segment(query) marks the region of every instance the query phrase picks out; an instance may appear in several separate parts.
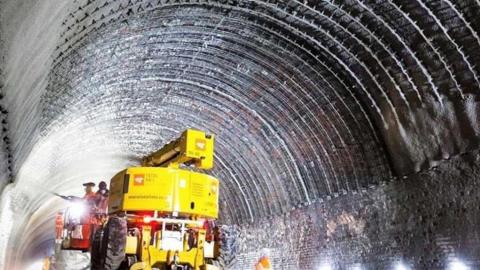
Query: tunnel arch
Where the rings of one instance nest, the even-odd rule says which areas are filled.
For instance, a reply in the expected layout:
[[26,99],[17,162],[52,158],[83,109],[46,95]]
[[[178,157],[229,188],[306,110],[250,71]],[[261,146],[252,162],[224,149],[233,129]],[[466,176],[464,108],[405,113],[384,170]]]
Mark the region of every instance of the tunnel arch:
[[[94,154],[93,145],[107,152],[99,160],[114,159],[110,169],[98,165],[99,175],[133,164],[140,157],[171,139],[187,126],[207,130],[217,135],[217,167],[212,173],[224,181],[225,192],[221,195],[222,219],[225,223],[250,226],[332,198],[361,192],[391,182],[397,176],[411,175],[458,154],[470,152],[478,147],[477,94],[479,88],[478,69],[480,40],[477,33],[479,23],[475,16],[480,7],[475,1],[414,1],[404,4],[400,1],[270,1],[152,0],[100,1],[81,0],[58,8],[62,18],[59,36],[51,55],[51,68],[47,72],[45,88],[38,91],[35,110],[27,110],[29,103],[12,96],[9,100],[21,107],[11,109],[19,116],[9,119],[15,128],[9,133],[13,142],[14,169],[18,186],[29,183],[29,171],[40,170],[45,178],[62,170],[60,164],[67,164],[76,149],[86,148],[85,153]],[[18,187],[18,195],[31,203],[23,210],[28,216],[47,198],[34,198],[31,192]],[[60,143],[47,161],[53,168],[49,173],[41,165],[42,154],[33,150],[50,148],[53,139]],[[74,190],[73,183],[80,184],[84,175],[76,173],[64,191]],[[7,78],[6,90],[12,89],[19,78]],[[57,188],[68,181],[55,176]],[[17,231],[8,245],[15,248]],[[89,139],[83,143],[78,133],[87,134]],[[24,253],[11,256],[21,259]],[[48,222],[41,228],[47,232]],[[76,168],[72,166],[66,171],[73,172]]]
[[[141,93],[146,96],[138,98],[154,104],[163,104],[165,98],[161,95],[172,95],[171,100],[181,100],[194,93],[213,97],[202,106],[203,100],[197,101],[208,113],[194,116],[202,120],[188,120],[188,111],[183,117],[180,104],[179,116],[173,116],[165,111],[165,118],[150,121],[164,123],[173,120],[172,126],[182,126],[174,120],[184,120],[219,135],[218,156],[229,157],[234,151],[238,157],[248,152],[248,145],[237,145],[242,151],[235,149],[228,150],[221,137],[221,131],[227,128],[210,127],[211,118],[220,117],[220,122],[226,123],[213,109],[211,113],[207,109],[215,104],[228,104],[234,108],[229,111],[229,121],[239,121],[239,126],[245,126],[254,135],[254,127],[240,123],[255,118],[262,130],[259,141],[272,141],[269,149],[280,148],[285,155],[279,156],[289,178],[296,180],[290,190],[298,193],[291,199],[286,199],[288,207],[295,206],[324,195],[359,189],[368,186],[369,182],[354,176],[363,173],[373,178],[378,177],[377,182],[390,176],[382,148],[379,142],[373,151],[380,151],[370,155],[383,160],[373,162],[387,166],[376,176],[376,172],[358,172],[353,168],[349,168],[350,174],[345,173],[343,167],[333,168],[332,163],[338,164],[343,158],[331,161],[334,144],[341,149],[348,143],[354,145],[356,140],[349,123],[361,105],[351,106],[355,101],[348,100],[350,107],[346,107],[346,101],[338,101],[343,105],[339,109],[331,105],[331,99],[336,101],[339,95],[326,92],[315,84],[326,79],[309,78],[303,73],[332,75],[316,66],[304,66],[303,71],[289,64],[290,58],[302,58],[300,53],[290,56],[278,50],[273,53],[267,50],[268,47],[258,42],[251,44],[249,40],[235,33],[241,29],[249,35],[265,36],[262,27],[235,18],[245,16],[244,12],[235,15],[230,11],[223,15],[217,16],[222,10],[188,5],[178,12],[174,6],[156,9],[108,26],[89,36],[86,48],[81,44],[72,48],[69,55],[63,54],[63,60],[54,67],[54,73],[68,70],[68,75],[53,76],[45,98],[45,110],[50,112],[54,108],[73,108],[67,103],[76,101],[74,92],[83,87],[70,83],[89,84],[88,80],[74,81],[83,77],[74,73],[89,72],[86,77],[100,85],[107,84],[111,88],[121,88],[121,83],[108,84],[125,76],[128,84],[122,89],[124,97]],[[329,165],[312,168],[314,175],[325,174],[325,181],[332,179],[331,187],[315,187],[314,183],[304,183],[301,174],[307,173],[307,178],[314,179],[307,169],[301,173],[294,160],[300,157],[306,158],[309,154]],[[261,198],[268,194],[268,181],[263,175],[256,181],[249,175],[258,165],[246,164],[228,166],[232,167],[241,166],[235,173],[242,175],[244,185],[256,183],[258,189],[247,187],[247,194]],[[278,123],[282,120],[276,116],[282,110],[275,110],[274,106],[281,106],[288,114],[283,114],[284,122],[295,126],[291,131],[304,138],[307,145],[306,154],[298,153],[300,147],[294,140],[287,144],[282,135],[287,133]],[[253,202],[262,214],[268,214],[262,200],[242,199]],[[235,138],[235,133],[248,136],[242,129],[233,125],[234,133],[224,135],[228,138]],[[349,150],[344,150],[345,159],[352,163],[362,161],[357,158],[353,159]],[[108,57],[117,58],[108,65],[100,65],[96,70],[94,63],[99,61],[105,63]],[[142,77],[155,82],[146,85],[147,91],[142,91]],[[294,119],[289,115],[297,117],[303,112],[312,120]],[[265,160],[254,161],[268,168],[268,155],[264,155]],[[349,119],[343,120],[339,110],[350,112]],[[122,74],[111,74],[119,64],[123,67]],[[76,96],[80,99],[98,99],[98,93],[91,91],[92,98]],[[147,114],[154,109],[143,107],[140,114]],[[369,119],[354,119],[354,123],[363,121],[367,127]],[[253,71],[244,72],[235,61]],[[238,216],[235,222],[253,217]],[[304,106],[301,102],[312,102],[314,107]],[[119,43],[133,36],[134,42]],[[161,89],[156,89],[154,84],[167,84]],[[362,164],[356,168],[360,171],[369,165]],[[328,80],[330,88],[339,82]],[[177,113],[177,108],[172,106],[170,113]],[[289,150],[286,145],[293,145],[297,149]],[[371,140],[375,143],[376,135],[370,134]],[[218,41],[213,41],[216,35],[223,37]],[[274,211],[278,213],[286,212],[286,208]],[[317,117],[323,117],[323,123],[316,121]],[[210,29],[211,33],[205,34],[204,28]],[[289,60],[279,60],[279,54]],[[254,100],[266,100],[258,105]],[[78,58],[88,63],[75,62]],[[341,88],[337,86],[334,91],[341,92]],[[88,55],[95,55],[94,59],[88,59]],[[363,180],[362,185],[356,184],[359,180]],[[175,93],[184,91],[180,97]],[[313,136],[318,132],[322,138]],[[231,26],[229,16],[233,16]],[[126,87],[136,88],[130,91]],[[319,103],[325,104],[325,110]],[[358,150],[363,151],[360,144]],[[226,174],[224,178],[232,178]],[[192,26],[190,20],[195,20]],[[263,43],[269,42],[264,38]]]

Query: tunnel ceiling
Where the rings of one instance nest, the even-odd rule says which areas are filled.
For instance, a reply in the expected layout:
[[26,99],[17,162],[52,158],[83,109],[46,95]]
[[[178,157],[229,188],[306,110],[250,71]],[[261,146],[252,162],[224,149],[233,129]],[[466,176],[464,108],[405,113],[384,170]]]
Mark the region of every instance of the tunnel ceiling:
[[[4,104],[9,113],[5,157],[13,164],[16,186],[11,190],[18,212],[18,224],[26,224],[28,218],[24,214],[32,213],[47,201],[48,195],[41,196],[24,186],[34,185],[67,192],[75,190],[82,181],[95,177],[106,177],[174,138],[188,126],[216,134],[216,168],[211,172],[222,180],[221,206],[223,222],[238,224],[280,214],[325,198],[358,191],[380,183],[436,165],[439,160],[478,148],[477,100],[479,84],[480,39],[477,34],[479,3],[474,1],[204,1],[148,1],[103,1],[62,2],[23,1],[17,8],[12,1],[0,2],[5,8],[1,30],[5,32],[1,89],[5,96]],[[44,219],[36,232],[39,240],[28,251],[44,244],[49,226]],[[8,11],[25,15],[25,23],[19,20],[9,23]],[[26,237],[13,230],[11,239]],[[15,29],[22,30],[23,35],[16,34]]]
[[116,121],[118,125],[113,132],[128,152],[140,156],[158,147],[186,127],[205,129],[217,135],[216,168],[213,173],[223,180],[225,189],[222,198],[226,203],[223,212],[235,222],[252,220],[254,216],[278,214],[304,202],[309,202],[323,195],[359,189],[389,176],[388,164],[372,124],[358,102],[344,86],[344,82],[328,69],[329,64],[317,61],[309,50],[301,48],[275,24],[259,19],[255,22],[250,14],[240,10],[226,10],[219,7],[185,6],[156,9],[95,31],[80,41],[78,45],[56,63],[44,100],[44,122],[47,127],[64,128],[50,121],[71,123],[75,119],[61,119],[57,116],[90,115],[93,121]]

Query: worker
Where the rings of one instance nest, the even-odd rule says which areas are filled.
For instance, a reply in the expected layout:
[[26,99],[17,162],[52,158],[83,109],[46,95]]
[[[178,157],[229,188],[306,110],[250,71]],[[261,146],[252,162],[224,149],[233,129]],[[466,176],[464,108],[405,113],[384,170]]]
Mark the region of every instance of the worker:
[[44,257],[42,266],[42,270],[50,270],[50,257],[46,256],[47,257]]
[[83,185],[85,188],[85,192],[84,199],[88,197],[95,196],[95,193],[93,191],[93,187],[95,187],[95,183],[91,182],[86,182],[88,183],[84,183]]
[[57,240],[62,239],[64,226],[64,217],[63,212],[58,212],[56,215],[55,223],[56,233],[56,238]]
[[271,264],[269,258],[266,256],[262,256],[255,266],[255,270],[271,270]]
[[108,191],[106,182],[102,181],[99,184],[99,191],[98,189],[97,194],[99,194],[104,196],[108,196],[109,190]]
[[80,224],[76,225],[72,234],[72,238],[83,239],[90,237],[92,231],[90,227],[91,224],[97,224],[97,218],[95,217],[96,207],[96,200],[97,196],[93,189],[95,187],[95,183],[91,182],[88,182],[83,184],[85,188],[85,194],[83,199],[86,204],[88,208],[88,213],[86,213],[82,216]]
[[258,261],[255,266],[255,270],[271,270],[272,268],[269,256],[269,252],[270,253],[268,249],[263,249],[261,255],[260,259]]
[[102,180],[99,184],[99,189],[96,193],[96,200],[95,202],[98,214],[105,214],[107,213],[108,201],[109,191],[107,188],[107,184],[103,181]]
[[91,207],[93,207],[95,206],[96,194],[93,190],[93,187],[95,187],[95,183],[91,182],[88,182],[83,184],[84,188],[85,186],[85,194],[83,198],[86,203]]

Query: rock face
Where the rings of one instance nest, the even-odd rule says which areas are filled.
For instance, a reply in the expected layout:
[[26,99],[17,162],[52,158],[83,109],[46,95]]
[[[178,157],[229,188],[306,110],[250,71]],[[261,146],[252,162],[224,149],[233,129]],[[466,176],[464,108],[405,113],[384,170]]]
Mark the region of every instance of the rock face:
[[[425,269],[434,269],[463,258],[476,267],[477,229],[473,226],[478,210],[475,195],[460,195],[475,191],[479,136],[478,109],[480,45],[478,16],[480,9],[479,1],[296,1],[237,0],[233,1],[107,0],[0,0],[0,136],[0,181],[4,187],[1,211],[0,263],[6,269],[24,269],[25,259],[41,256],[51,245],[53,234],[52,215],[63,206],[52,200],[49,192],[78,193],[84,180],[108,180],[111,175],[167,142],[189,126],[217,134],[215,177],[222,179],[221,220],[238,232],[234,269],[247,269],[265,248],[271,249],[276,269],[292,269],[330,265],[341,269],[363,265],[370,269],[386,268],[400,260]],[[453,216],[464,222],[458,225]]]
[[[236,243],[228,245],[228,251],[233,249],[237,255],[230,263],[231,269],[251,269],[265,248],[269,249],[274,269],[480,269],[480,241],[478,237],[478,225],[480,221],[480,198],[477,191],[480,187],[480,155],[476,152],[460,156],[448,162],[442,163],[434,169],[355,193],[328,199],[251,225],[230,228],[228,231],[236,236]],[[406,268],[394,268],[401,263]]]

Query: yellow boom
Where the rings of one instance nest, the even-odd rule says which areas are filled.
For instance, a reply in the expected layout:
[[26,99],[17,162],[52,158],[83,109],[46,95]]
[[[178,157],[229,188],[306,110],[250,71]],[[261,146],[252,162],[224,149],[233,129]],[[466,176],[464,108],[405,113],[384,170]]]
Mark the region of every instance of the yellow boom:
[[182,133],[181,137],[169,143],[159,150],[142,159],[142,167],[165,167],[176,168],[181,164],[189,165],[193,164],[200,169],[211,169],[213,166],[214,136],[207,134],[204,132],[192,129],[188,129]]

